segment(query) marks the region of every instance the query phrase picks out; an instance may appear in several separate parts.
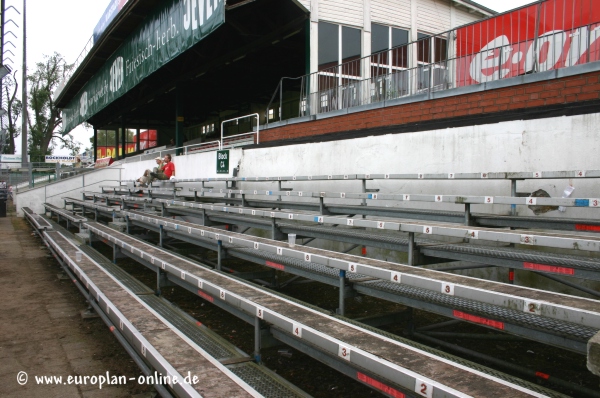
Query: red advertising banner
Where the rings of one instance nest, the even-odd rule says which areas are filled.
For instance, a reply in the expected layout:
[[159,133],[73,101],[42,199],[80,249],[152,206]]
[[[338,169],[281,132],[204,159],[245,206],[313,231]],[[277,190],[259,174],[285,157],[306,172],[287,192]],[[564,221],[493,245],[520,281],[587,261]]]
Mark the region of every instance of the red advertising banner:
[[523,75],[534,70],[541,72],[600,60],[600,8],[595,0],[548,0],[504,14],[456,30],[457,86],[463,86]]
[[[155,147],[158,145],[157,136],[157,130],[144,130],[140,132],[139,136],[140,142],[139,149],[141,151]],[[97,154],[96,158],[99,159],[109,157],[116,158],[116,153],[115,146],[98,146],[96,149]],[[128,154],[136,152],[137,135],[133,137],[133,142],[126,143],[125,149],[125,153]],[[123,156],[123,149],[119,146],[119,156]]]
[[98,158],[95,163],[94,168],[101,168],[106,167],[112,164],[114,160],[114,159],[110,157],[105,157],[107,158]]

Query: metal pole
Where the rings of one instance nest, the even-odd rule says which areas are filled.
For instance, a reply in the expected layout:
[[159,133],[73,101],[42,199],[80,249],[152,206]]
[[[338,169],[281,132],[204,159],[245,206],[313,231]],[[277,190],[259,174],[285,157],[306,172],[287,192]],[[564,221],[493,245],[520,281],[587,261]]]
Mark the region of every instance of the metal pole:
[[409,236],[408,259],[408,264],[412,266],[416,265],[415,264],[415,248],[414,233],[410,231]]
[[470,203],[465,203],[465,221],[465,226],[470,226],[472,222],[471,215],[470,207]]
[[346,271],[344,270],[340,270],[339,273],[339,303],[338,314],[344,316],[345,314],[345,287]]
[[[94,127],[93,145],[94,151],[93,158],[94,164],[97,160],[98,144],[97,138],[98,130]],[[106,146],[106,141],[105,144]],[[105,136],[106,138],[106,135]]]
[[222,253],[222,242],[223,241],[219,240],[217,242],[217,253],[218,257],[217,262],[217,270],[221,271]]
[[260,322],[260,318],[256,317],[254,319],[254,358],[256,363],[260,363],[261,361],[261,356],[260,352],[261,346],[261,339]]
[[[176,136],[175,143],[176,148],[179,148],[183,146],[184,138],[183,126],[184,122],[183,108],[183,87],[177,84],[176,89]],[[176,154],[178,156],[182,154],[182,149],[177,149]]]
[[[516,197],[517,195],[517,193],[516,180],[512,179],[511,180],[511,197]],[[516,204],[511,204],[511,214],[512,216],[516,216]]]
[[[22,163],[22,167],[26,167],[28,163],[28,146],[27,133],[28,121],[27,102],[28,104],[27,95],[27,69],[26,56],[27,52],[26,45],[26,0],[23,0],[23,56],[22,79],[22,112],[21,116],[22,120],[22,130],[21,134],[22,138],[21,143]],[[4,15],[4,8],[2,12]]]
[[282,92],[283,86],[283,77],[280,81],[280,99],[279,116],[279,121],[283,120],[282,119],[282,100],[283,90]]

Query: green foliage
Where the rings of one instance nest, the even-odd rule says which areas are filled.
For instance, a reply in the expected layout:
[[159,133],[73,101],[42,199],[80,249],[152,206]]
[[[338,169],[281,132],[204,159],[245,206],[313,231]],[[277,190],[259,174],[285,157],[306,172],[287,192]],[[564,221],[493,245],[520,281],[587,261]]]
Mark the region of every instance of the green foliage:
[[7,76],[3,79],[2,86],[4,92],[0,95],[3,95],[3,102],[6,103],[7,117],[7,122],[3,126],[7,131],[5,141],[0,143],[2,149],[1,153],[6,154],[15,154],[15,139],[20,136],[21,130],[17,122],[21,114],[22,108],[22,103],[16,96],[18,89],[18,81],[16,77],[16,69],[12,74]]
[[27,79],[30,86],[28,110],[29,142],[29,153],[32,158],[40,158],[46,155],[50,155],[58,145],[61,149],[66,148],[70,150],[71,156],[79,153],[79,146],[70,135],[62,137],[62,118],[60,112],[55,106],[52,96],[65,74],[71,69],[73,65],[67,65],[64,59],[60,54],[55,52],[52,56],[44,56],[44,61],[36,63],[36,70]]

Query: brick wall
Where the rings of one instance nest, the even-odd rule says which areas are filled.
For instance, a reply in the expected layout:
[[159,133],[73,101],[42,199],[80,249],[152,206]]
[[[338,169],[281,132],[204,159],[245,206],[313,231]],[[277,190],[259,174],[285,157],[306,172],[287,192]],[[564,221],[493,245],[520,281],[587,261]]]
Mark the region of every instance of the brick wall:
[[402,125],[475,115],[490,115],[503,112],[561,104],[566,104],[600,99],[600,72],[591,73],[485,91],[388,107],[291,125],[261,131],[261,142],[290,139],[341,132]]

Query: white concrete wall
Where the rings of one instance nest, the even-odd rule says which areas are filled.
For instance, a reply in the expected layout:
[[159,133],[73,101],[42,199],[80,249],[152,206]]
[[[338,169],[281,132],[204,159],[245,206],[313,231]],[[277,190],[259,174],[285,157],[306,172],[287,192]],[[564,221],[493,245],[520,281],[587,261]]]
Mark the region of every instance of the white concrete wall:
[[21,207],[28,207],[37,213],[44,213],[44,203],[49,203],[61,207],[65,206],[62,197],[68,197],[81,198],[82,191],[100,191],[100,185],[118,185],[118,182],[121,178],[121,169],[116,167],[101,169],[78,176],[72,177],[61,181],[25,191],[19,192],[15,194],[15,203],[18,216],[23,217]]
[[[187,179],[205,177],[231,177],[234,169],[238,164],[242,156],[242,149],[230,149],[230,158],[229,162],[230,170],[230,174],[216,174],[216,168],[217,162],[216,155],[216,151],[196,153],[185,156],[173,156],[173,162],[175,165],[175,174],[177,178]],[[153,169],[156,165],[155,160],[147,160],[147,161],[128,163],[123,164],[119,167],[123,167],[122,176],[122,180],[129,180],[136,179],[143,175],[145,169]]]
[[[444,129],[423,132],[366,137],[348,140],[316,143],[250,150],[245,151],[241,162],[240,175],[245,177],[262,176],[327,175],[331,174],[378,173],[523,172],[600,169],[600,141],[597,130],[600,120],[600,113],[586,115],[497,123],[485,125]],[[483,195],[490,196],[510,196],[510,183],[502,181],[394,181],[368,182],[368,188],[379,188],[383,193]],[[294,190],[314,191],[357,192],[361,190],[360,182],[335,181],[315,182],[284,183],[284,187],[294,186]],[[530,180],[518,183],[518,192],[532,192],[541,188],[554,197],[560,197],[569,180]],[[582,294],[575,290],[525,272],[518,272],[515,277],[518,284],[572,294]],[[588,198],[600,198],[600,186],[597,180],[571,180],[576,190],[571,197]],[[544,217],[576,217],[586,219],[600,219],[600,209],[580,208],[567,208],[566,212],[553,211],[546,213]],[[378,201],[378,205],[442,209],[464,211],[463,205],[446,204],[434,207],[423,202],[395,203]],[[398,262],[406,261],[406,253],[369,249],[368,257]],[[485,278],[506,281],[506,270],[474,270],[461,273]],[[508,214],[511,206],[493,205],[491,207],[473,206],[471,210]],[[316,241],[310,244],[331,250],[343,250],[347,244]],[[243,182],[242,189],[275,189],[275,183],[255,183]],[[600,290],[600,282],[575,280],[583,286]],[[535,217],[532,211],[524,206],[518,206],[518,215]],[[261,231],[252,231],[258,235],[267,236]]]
[[[597,137],[597,127],[600,123],[600,113],[587,115],[507,122],[413,133],[395,134],[346,140],[250,150],[244,152],[240,172],[240,176],[272,176],[346,174],[361,173],[450,173],[473,172],[509,172],[600,169],[600,141]],[[379,188],[383,192],[415,194],[419,193],[500,196],[510,196],[510,183],[494,181],[388,181],[368,182],[368,188]],[[517,183],[519,192],[532,192],[541,188],[553,196],[561,197],[568,180],[530,180]],[[361,189],[360,182],[328,182],[293,183],[296,190],[357,192]],[[571,197],[591,198],[600,197],[600,187],[597,180],[574,180],[575,191]],[[545,215],[556,217],[587,217],[600,218],[599,209],[569,208],[565,213],[554,211]],[[508,214],[510,206],[495,205],[484,209],[501,214]],[[426,207],[426,203],[400,202],[389,206]],[[519,214],[533,216],[533,211],[521,206],[517,208]],[[463,210],[461,205],[445,204],[443,208],[451,210]],[[245,188],[258,187],[258,183],[245,183]],[[473,206],[473,211],[481,211],[481,207]],[[262,184],[267,190],[268,184]]]

